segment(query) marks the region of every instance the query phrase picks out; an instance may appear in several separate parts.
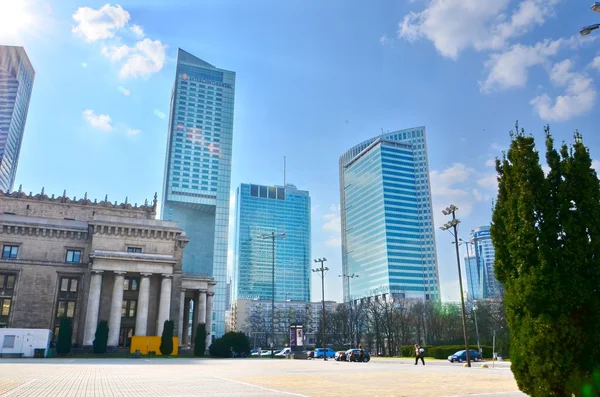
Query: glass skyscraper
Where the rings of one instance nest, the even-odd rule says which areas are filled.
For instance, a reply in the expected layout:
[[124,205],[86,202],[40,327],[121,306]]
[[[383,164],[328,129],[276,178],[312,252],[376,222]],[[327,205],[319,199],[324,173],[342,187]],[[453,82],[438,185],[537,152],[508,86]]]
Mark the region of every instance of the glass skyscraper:
[[355,146],[342,155],[339,159],[343,270],[346,275],[356,274],[360,277],[349,280],[344,277],[344,297],[346,301],[387,294],[397,298],[432,300],[440,300],[439,283],[427,153],[426,132],[424,126],[410,129],[385,133]]
[[480,277],[479,268],[477,265],[477,259],[474,253],[474,251],[469,248],[469,256],[465,257],[465,268],[466,272],[467,284],[468,298],[471,300],[478,300],[482,298],[480,284]]
[[162,219],[177,221],[191,240],[184,251],[183,260],[183,273],[210,275],[217,282],[214,299],[212,334],[217,338],[225,332],[226,284],[230,187],[235,81],[235,72],[219,69],[179,48],[177,60],[175,84],[172,93],[161,212]]
[[24,132],[35,73],[33,68],[25,51],[22,47],[6,46],[0,46],[0,190],[4,191],[13,190],[21,145]]
[[489,226],[482,226],[472,230],[471,235],[471,239],[475,253],[475,263],[479,277],[479,281],[477,286],[479,289],[478,298],[494,298],[498,297],[502,294],[503,290],[502,286],[495,277],[494,269],[495,257],[495,250],[492,241]]
[[[298,189],[293,185],[279,186],[265,186],[249,184],[242,184],[237,190],[234,265],[233,290],[233,300],[244,299],[272,299],[273,249],[272,233],[276,233],[275,246],[275,300],[310,301],[311,237],[311,203],[309,193]],[[285,238],[276,237],[285,232]]]

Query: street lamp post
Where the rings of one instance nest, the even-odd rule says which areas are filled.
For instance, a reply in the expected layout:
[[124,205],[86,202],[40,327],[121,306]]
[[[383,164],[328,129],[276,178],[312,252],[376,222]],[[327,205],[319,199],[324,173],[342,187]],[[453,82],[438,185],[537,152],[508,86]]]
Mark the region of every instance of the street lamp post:
[[[586,36],[590,34],[593,31],[600,28],[600,24],[596,23],[591,25],[585,26],[584,27],[580,29],[580,35],[582,36]],[[596,12],[600,12],[600,2],[594,2],[591,7],[592,11]]]
[[272,295],[271,318],[271,358],[274,359],[274,352],[275,330],[275,241],[277,237],[285,240],[285,233],[281,233],[277,234],[274,231],[269,234],[267,233],[261,234],[261,239],[272,239]]
[[323,351],[324,361],[327,361],[326,338],[326,320],[325,309],[324,286],[324,278],[326,273],[329,269],[326,267],[324,267],[324,262],[328,260],[325,258],[321,258],[317,259],[313,259],[315,263],[321,263],[319,268],[312,269],[312,272],[318,273],[322,279],[322,329]]
[[467,366],[471,368],[470,355],[468,344],[467,327],[465,311],[464,292],[463,294],[462,278],[460,264],[460,259],[458,239],[457,226],[460,222],[456,217],[455,213],[459,208],[451,204],[450,206],[441,212],[445,215],[452,215],[452,220],[440,227],[441,230],[448,231],[452,234],[451,228],[453,229],[454,243],[455,243],[459,282],[460,293],[462,313],[462,318],[464,339],[467,362]]
[[338,276],[348,280],[348,297],[350,316],[349,320],[350,330],[350,338],[351,348],[353,344],[353,329],[352,308],[352,301],[350,291],[350,279],[359,277],[359,275],[353,273],[352,275],[348,275],[344,274]]

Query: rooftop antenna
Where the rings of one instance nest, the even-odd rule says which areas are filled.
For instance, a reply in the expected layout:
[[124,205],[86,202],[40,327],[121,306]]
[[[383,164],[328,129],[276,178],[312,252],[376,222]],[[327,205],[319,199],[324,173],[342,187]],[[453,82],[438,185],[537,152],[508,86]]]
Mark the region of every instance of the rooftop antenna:
[[284,156],[284,187],[286,187],[286,156]]

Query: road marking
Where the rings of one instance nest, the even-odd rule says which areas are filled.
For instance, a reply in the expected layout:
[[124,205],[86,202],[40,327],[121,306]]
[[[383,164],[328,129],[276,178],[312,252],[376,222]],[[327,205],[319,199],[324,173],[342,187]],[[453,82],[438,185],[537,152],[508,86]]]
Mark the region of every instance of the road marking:
[[310,397],[305,395],[296,393],[283,391],[275,389],[267,388],[262,386],[256,385],[249,383],[235,380],[227,378],[215,376],[211,376],[214,378],[231,382],[239,384],[253,387],[261,389],[267,391],[278,393],[295,396],[302,397]]
[[13,394],[29,385],[31,383],[35,381],[36,381],[36,379],[32,379],[24,383],[9,391],[5,394],[2,395],[4,396],[8,396]]

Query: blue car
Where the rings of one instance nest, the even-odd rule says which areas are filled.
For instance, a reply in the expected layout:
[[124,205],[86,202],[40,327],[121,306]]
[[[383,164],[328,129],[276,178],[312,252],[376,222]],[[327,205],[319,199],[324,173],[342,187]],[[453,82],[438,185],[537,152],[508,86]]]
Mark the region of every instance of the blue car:
[[[450,363],[457,362],[465,362],[467,361],[466,354],[466,350],[461,350],[448,357],[448,361],[452,362]],[[470,358],[471,360],[476,362],[481,360],[482,358],[481,354],[477,351],[473,350],[469,350]]]
[[335,356],[335,352],[333,349],[329,348],[324,349],[322,348],[316,348],[314,352],[314,358],[323,358],[324,350],[326,350],[326,357],[328,358],[332,358]]

